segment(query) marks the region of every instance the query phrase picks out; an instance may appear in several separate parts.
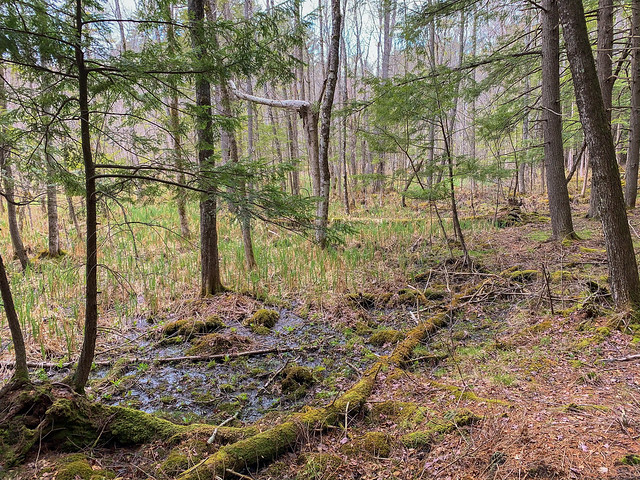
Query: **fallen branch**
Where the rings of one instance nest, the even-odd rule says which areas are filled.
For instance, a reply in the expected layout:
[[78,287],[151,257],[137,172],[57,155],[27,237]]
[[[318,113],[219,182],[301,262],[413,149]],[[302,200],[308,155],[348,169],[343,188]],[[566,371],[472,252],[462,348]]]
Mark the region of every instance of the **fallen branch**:
[[601,359],[601,361],[606,362],[626,362],[640,359],[640,354],[637,354],[628,356],[624,357],[614,358]]
[[[265,349],[246,351],[224,354],[187,356],[165,357],[158,358],[148,357],[134,357],[127,360],[127,363],[145,363],[149,364],[156,363],[175,363],[185,361],[189,361],[193,362],[200,361],[210,361],[230,359],[242,357],[263,355],[271,353],[282,353],[299,350],[308,351],[318,349],[317,345],[308,347],[300,347],[282,348],[276,347]],[[30,368],[64,369],[72,367],[75,363],[75,362],[27,362],[27,366]],[[114,364],[115,360],[94,361],[95,366],[110,366]],[[5,367],[14,367],[16,362],[10,361],[2,361],[0,366]]]

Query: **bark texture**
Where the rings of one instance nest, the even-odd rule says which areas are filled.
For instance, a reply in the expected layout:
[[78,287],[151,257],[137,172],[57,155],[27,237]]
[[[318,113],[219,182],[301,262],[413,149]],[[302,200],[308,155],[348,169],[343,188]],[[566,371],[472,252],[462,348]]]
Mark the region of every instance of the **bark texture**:
[[545,169],[553,238],[560,241],[564,239],[575,235],[573,226],[567,186],[565,176],[560,96],[559,57],[559,17],[557,0],[545,0],[544,5],[545,9],[542,13],[542,99],[544,122],[544,139]]
[[[212,121],[211,87],[204,75],[197,74],[195,82],[197,149],[201,188],[207,192],[201,196],[200,204],[201,270],[201,296],[217,294],[224,291],[221,278],[218,247],[216,186],[212,174],[212,169],[214,165],[213,148],[214,141]],[[205,55],[203,23],[205,14],[204,0],[189,0],[188,7],[191,40],[193,48],[201,55]]]
[[329,153],[331,118],[332,109],[339,71],[339,59],[342,24],[342,17],[340,5],[340,0],[332,0],[332,31],[329,49],[326,87],[320,110],[320,125],[318,150],[320,181],[320,200],[317,205],[316,218],[316,242],[322,248],[326,247],[327,238],[328,216],[330,189]]
[[26,352],[23,335],[18,317],[15,308],[9,282],[3,260],[0,254],[0,292],[6,317],[10,331],[15,353],[15,366],[14,377],[24,380],[28,379],[28,373]]
[[86,66],[82,43],[84,22],[82,0],[76,0],[75,11],[76,32],[78,41],[75,45],[75,59],[78,72],[78,98],[80,110],[80,122],[81,144],[85,175],[86,203],[87,218],[86,223],[86,255],[85,318],[83,343],[76,371],[73,377],[73,385],[76,391],[82,392],[88,379],[94,357],[97,334],[98,308],[97,301],[97,211],[96,170],[92,154],[91,143],[88,80],[88,70]]
[[632,53],[631,68],[632,72],[630,128],[626,167],[625,202],[628,207],[634,208],[636,204],[638,185],[638,167],[640,160],[640,0],[632,0],[632,6],[631,45]]
[[626,213],[613,140],[599,86],[597,73],[588,36],[582,0],[563,0],[560,4],[560,14],[574,85],[575,94],[581,121],[591,157],[593,169],[593,185],[596,192],[607,252],[610,281],[613,296],[617,305],[621,307],[630,305],[637,306],[640,301],[640,281],[638,277],[637,264]]

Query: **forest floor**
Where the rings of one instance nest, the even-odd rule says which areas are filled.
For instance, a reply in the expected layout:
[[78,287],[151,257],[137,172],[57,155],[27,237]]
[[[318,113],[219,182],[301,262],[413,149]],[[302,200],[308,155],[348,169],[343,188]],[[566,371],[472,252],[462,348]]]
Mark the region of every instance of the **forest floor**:
[[[386,281],[361,282],[360,290],[324,298],[322,302],[260,300],[247,294],[229,293],[212,299],[177,301],[155,318],[136,318],[100,346],[105,353],[94,372],[88,393],[102,402],[139,408],[179,423],[204,422],[266,429],[306,406],[327,406],[356,382],[369,367],[392,353],[407,331],[439,312],[447,312],[448,323],[412,350],[410,360],[401,366],[389,364],[377,372],[374,387],[362,412],[322,431],[311,431],[274,462],[239,472],[240,478],[271,479],[640,479],[640,359],[627,358],[639,353],[640,331],[636,334],[627,314],[612,312],[607,284],[606,258],[599,222],[574,215],[579,241],[547,242],[548,219],[534,212],[544,210],[544,205],[529,205],[522,213],[503,211],[503,228],[467,229],[467,243],[475,263],[471,269],[450,258],[449,247],[434,244],[427,255],[421,245],[429,240],[417,234],[410,242],[417,247],[400,261],[393,242],[381,245],[379,254],[390,271]],[[201,435],[177,446],[161,442],[132,449],[97,444],[83,452],[97,478],[167,479],[207,457],[218,448]],[[36,451],[21,467],[5,473],[8,478],[66,479],[63,454],[45,449]],[[222,321],[213,337],[198,326],[179,333],[166,328],[170,322],[187,319],[210,319],[216,314]],[[279,312],[274,328],[251,328],[246,319],[262,308]],[[223,356],[205,361],[176,360],[158,364],[153,359],[201,354]],[[640,247],[640,215],[629,214],[635,240]],[[205,337],[204,348],[192,348]],[[466,225],[487,221],[468,219]],[[473,294],[459,296],[470,287]]]

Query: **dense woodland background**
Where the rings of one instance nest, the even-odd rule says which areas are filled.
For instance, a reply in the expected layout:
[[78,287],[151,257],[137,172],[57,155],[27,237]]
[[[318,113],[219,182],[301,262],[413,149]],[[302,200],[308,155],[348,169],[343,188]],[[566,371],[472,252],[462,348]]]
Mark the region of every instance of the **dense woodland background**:
[[[347,478],[422,478],[433,466],[432,478],[509,478],[517,471],[529,478],[634,478],[640,458],[636,438],[636,371],[618,371],[601,381],[602,365],[634,362],[640,285],[636,260],[640,227],[635,214],[640,156],[640,1],[632,0],[510,2],[459,0],[254,3],[250,0],[36,1],[7,0],[0,5],[0,281],[4,317],[0,323],[4,387],[0,394],[0,456],[6,469],[25,463],[11,478],[76,478],[70,463],[103,477],[144,478],[153,471],[162,478],[198,478],[202,475],[277,478]],[[578,459],[588,441],[579,439],[562,451],[574,460],[559,464],[536,448],[527,465],[503,430],[500,409],[523,408],[517,435],[573,439],[577,434],[541,417],[588,411],[594,436],[610,421],[621,423],[620,439],[601,432],[600,443],[613,448],[601,463]],[[125,468],[132,460],[90,450],[87,457],[31,459],[44,435],[49,445],[154,445],[136,452],[140,472]],[[276,472],[259,468],[311,441],[312,431],[327,431],[341,450],[298,458],[281,461]],[[176,465],[159,462],[148,448],[170,438]],[[465,455],[452,443],[481,438]],[[573,398],[576,385],[590,390],[584,403]],[[190,383],[199,374],[218,394]],[[453,402],[446,411],[434,411],[425,397],[435,404]],[[547,369],[555,372],[537,383],[530,379]],[[348,435],[350,417],[361,433]],[[444,443],[426,460],[438,437]]]

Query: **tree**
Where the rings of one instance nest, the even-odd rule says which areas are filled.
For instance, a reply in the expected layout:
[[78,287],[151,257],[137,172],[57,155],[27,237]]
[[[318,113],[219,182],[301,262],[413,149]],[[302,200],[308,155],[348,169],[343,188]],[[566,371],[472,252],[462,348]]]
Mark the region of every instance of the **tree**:
[[553,238],[560,241],[568,237],[575,237],[569,201],[568,190],[565,176],[560,95],[559,58],[559,31],[558,0],[545,0],[542,15],[542,96],[545,166]]
[[[204,73],[198,73],[195,77],[197,154],[201,180],[201,189],[207,193],[201,194],[200,205],[200,242],[201,278],[201,296],[212,295],[225,291],[221,280],[220,265],[218,247],[216,186],[212,177],[212,171],[215,166],[215,159],[213,149],[214,139],[213,130],[211,94],[210,83]],[[204,0],[189,0],[188,9],[191,41],[195,56],[205,58],[207,54],[204,25],[205,12]]]
[[23,335],[18,317],[16,312],[9,282],[3,260],[0,254],[0,292],[11,335],[11,338],[14,346],[16,363],[13,377],[15,380],[22,381],[28,380],[28,373],[26,352]]
[[632,18],[631,25],[631,47],[632,51],[631,70],[631,103],[630,124],[629,143],[627,155],[626,169],[625,202],[628,207],[635,208],[638,189],[638,168],[640,161],[640,0],[633,0],[631,3]]
[[[7,201],[7,211],[9,231],[14,253],[19,259],[22,269],[26,270],[30,263],[25,249],[23,243],[18,223],[14,190],[14,179],[13,170],[10,159],[11,145],[7,136],[6,128],[0,128],[0,175],[3,179],[4,195]],[[0,71],[0,113],[5,113],[7,107],[6,90],[5,83],[7,82],[3,67]]]
[[618,307],[637,306],[640,302],[640,282],[634,250],[625,208],[613,140],[599,84],[595,65],[588,36],[582,0],[563,0],[559,6],[560,15],[573,81],[576,100],[593,167],[593,188],[595,188],[608,258],[608,267],[613,297]]
[[339,59],[342,22],[342,15],[340,9],[340,0],[332,0],[332,33],[329,47],[327,75],[324,84],[319,112],[315,111],[315,106],[305,100],[277,100],[248,94],[239,90],[231,80],[229,85],[234,94],[241,99],[268,106],[287,109],[297,111],[303,120],[308,147],[310,164],[318,168],[310,168],[314,194],[317,198],[316,206],[315,235],[316,243],[322,248],[326,248],[328,235],[328,212],[329,208],[331,179],[329,165],[329,157],[331,114],[339,71]]

